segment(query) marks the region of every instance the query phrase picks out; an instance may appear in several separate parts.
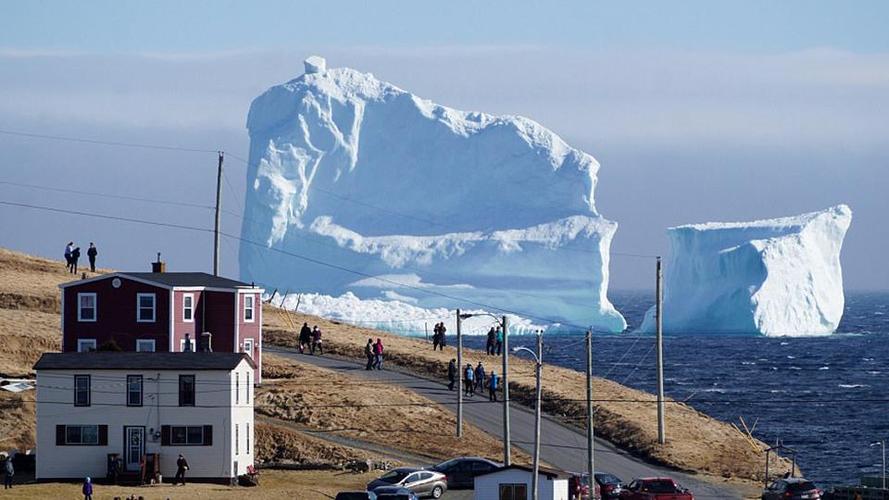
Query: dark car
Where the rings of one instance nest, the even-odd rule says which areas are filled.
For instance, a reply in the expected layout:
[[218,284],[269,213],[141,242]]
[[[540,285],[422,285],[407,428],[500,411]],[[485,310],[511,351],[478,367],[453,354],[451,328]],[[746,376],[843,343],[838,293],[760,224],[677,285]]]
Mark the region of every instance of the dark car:
[[761,496],[762,500],[774,500],[778,499],[785,500],[821,500],[823,492],[810,481],[803,478],[786,478],[777,480],[772,483],[763,491]]
[[335,500],[378,500],[377,495],[373,492],[341,492],[336,495]]
[[392,470],[367,485],[367,490],[375,492],[380,497],[379,488],[391,486],[405,488],[413,492],[418,496],[427,496],[437,499],[441,497],[447,489],[447,477],[437,471],[411,467],[400,467]]
[[613,500],[619,498],[622,487],[622,482],[619,478],[612,474],[601,472],[595,472],[595,478],[602,500]]
[[429,469],[443,474],[447,476],[447,484],[449,489],[462,489],[466,488],[470,489],[474,488],[474,477],[494,471],[501,467],[501,464],[492,461],[481,457],[460,457],[443,462],[432,467]]
[[[621,480],[612,474],[603,472],[595,472],[595,479],[596,484],[595,491],[596,499],[609,500],[618,499],[622,488]],[[586,500],[590,499],[590,495],[588,474],[584,473],[577,473],[570,476],[569,481],[569,498],[580,500]]]
[[406,488],[390,486],[383,486],[375,490],[377,500],[418,500],[419,497],[413,492]]
[[693,493],[677,484],[673,479],[664,477],[650,477],[648,478],[639,478],[634,480],[623,488],[619,497],[622,500],[694,500]]

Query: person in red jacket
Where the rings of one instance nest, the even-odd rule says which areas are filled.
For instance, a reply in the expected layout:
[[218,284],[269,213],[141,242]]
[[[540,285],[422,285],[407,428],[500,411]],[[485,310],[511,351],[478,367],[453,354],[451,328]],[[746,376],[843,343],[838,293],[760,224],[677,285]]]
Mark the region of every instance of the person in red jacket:
[[375,357],[374,366],[375,369],[380,370],[382,369],[383,355],[383,346],[382,342],[379,337],[374,345],[373,352]]

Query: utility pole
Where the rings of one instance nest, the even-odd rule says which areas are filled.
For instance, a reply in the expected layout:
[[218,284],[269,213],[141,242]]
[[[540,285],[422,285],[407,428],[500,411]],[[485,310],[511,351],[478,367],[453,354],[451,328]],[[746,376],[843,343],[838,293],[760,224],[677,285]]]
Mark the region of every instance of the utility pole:
[[503,333],[502,354],[503,406],[503,424],[504,428],[503,432],[504,448],[504,466],[511,466],[511,437],[510,424],[509,407],[508,362],[508,355],[509,351],[508,342],[508,325],[506,315],[502,315],[502,322]]
[[664,386],[663,363],[663,278],[661,257],[659,255],[656,260],[656,340],[657,374],[657,397],[658,441],[661,445],[666,443],[665,428]]
[[542,400],[541,389],[542,363],[543,346],[542,335],[542,331],[538,331],[537,338],[536,394],[535,423],[535,439],[533,461],[533,475],[532,480],[533,500],[539,500],[539,477],[540,449],[541,427],[541,404]]
[[221,208],[222,197],[221,196],[221,185],[223,173],[223,164],[224,152],[218,151],[218,158],[217,186],[216,195],[215,216],[214,239],[214,250],[213,273],[214,277],[219,275],[220,256],[220,230]]
[[462,425],[463,415],[463,377],[464,369],[462,363],[462,339],[461,324],[462,322],[460,309],[456,309],[457,352],[457,366],[458,370],[457,375],[457,391],[458,395],[457,406],[457,415],[456,434],[458,438],[461,438],[463,433]]
[[593,493],[595,475],[594,474],[595,469],[594,458],[594,424],[593,420],[592,387],[592,331],[588,330],[586,337],[587,359],[587,460],[587,464],[591,493]]

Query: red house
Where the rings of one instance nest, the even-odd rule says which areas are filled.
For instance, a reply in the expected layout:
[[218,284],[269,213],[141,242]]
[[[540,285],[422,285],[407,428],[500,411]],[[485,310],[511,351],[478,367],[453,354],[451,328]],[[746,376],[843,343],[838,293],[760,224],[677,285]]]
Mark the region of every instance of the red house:
[[254,381],[261,382],[262,328],[261,289],[246,283],[198,272],[120,272],[61,284],[61,308],[62,352],[92,351],[112,340],[125,351],[192,351],[243,352],[249,354],[257,366]]

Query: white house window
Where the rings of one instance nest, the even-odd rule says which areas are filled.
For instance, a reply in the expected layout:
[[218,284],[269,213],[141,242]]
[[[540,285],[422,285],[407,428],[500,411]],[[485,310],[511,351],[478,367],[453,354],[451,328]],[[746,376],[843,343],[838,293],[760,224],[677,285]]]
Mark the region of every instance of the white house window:
[[195,406],[195,375],[179,375],[179,406]]
[[237,372],[235,373],[236,377],[236,391],[235,405],[240,404],[240,374],[241,373]]
[[77,299],[78,307],[78,321],[83,322],[95,322],[97,318],[97,297],[96,293],[77,293],[78,301]]
[[250,389],[252,385],[251,380],[252,382],[252,374],[251,372],[247,372],[247,383],[245,388],[246,398],[247,403],[251,400],[250,397]]
[[193,316],[194,306],[194,294],[183,294],[183,322],[193,322],[194,318]]
[[127,406],[143,406],[143,379],[142,375],[127,375]]
[[136,339],[136,352],[155,352],[156,348],[156,344],[154,339]]
[[[196,352],[196,340],[194,339],[189,339],[190,352]],[[186,352],[185,343],[185,339],[180,339],[180,352]]]
[[246,428],[245,430],[246,434],[246,454],[250,454],[251,453],[250,442],[250,425],[251,424],[247,423],[245,424]]
[[90,375],[74,375],[74,406],[90,406],[91,400]]
[[77,352],[86,352],[93,351],[97,350],[97,343],[96,339],[77,339]]
[[56,425],[56,446],[72,445],[95,446],[107,445],[107,425]]
[[137,293],[137,322],[155,322],[156,297],[154,293]]
[[235,455],[239,455],[239,442],[240,444],[239,435],[239,425],[235,423]]
[[255,295],[244,295],[244,322],[254,322],[254,305]]
[[161,446],[212,446],[212,426],[208,425],[200,426],[164,425],[161,428]]

